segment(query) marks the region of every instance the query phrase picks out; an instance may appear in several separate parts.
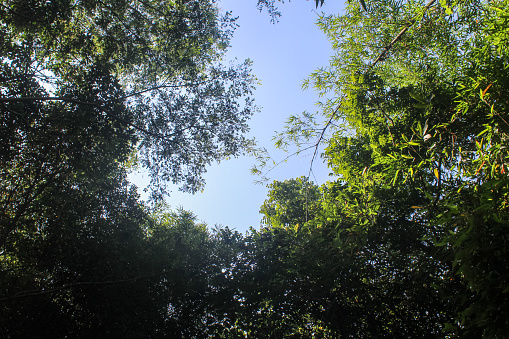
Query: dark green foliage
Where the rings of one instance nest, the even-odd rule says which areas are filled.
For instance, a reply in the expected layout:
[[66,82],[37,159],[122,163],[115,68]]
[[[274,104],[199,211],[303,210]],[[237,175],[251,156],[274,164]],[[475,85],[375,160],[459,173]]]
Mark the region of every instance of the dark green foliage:
[[202,173],[210,162],[241,154],[252,143],[243,137],[254,108],[250,97],[254,80],[248,64],[222,66],[221,59],[235,26],[234,19],[220,13],[212,1],[17,1],[3,1],[0,11],[0,337],[22,338],[107,337],[129,338],[166,336],[185,337],[213,331],[205,326],[216,318],[206,303],[215,304],[203,296],[211,290],[208,279],[219,273],[208,271],[213,247],[209,233],[187,213],[174,214],[161,221],[139,202],[139,196],[126,180],[127,171],[139,161],[152,175],[153,194],[157,197],[164,193],[165,182],[181,184],[183,190],[195,192],[203,185]]
[[457,302],[455,294],[444,295],[437,293],[436,288],[454,293],[464,290],[450,271],[450,252],[435,249],[420,240],[427,232],[426,227],[418,228],[412,219],[412,209],[402,203],[405,199],[409,204],[415,197],[394,196],[394,191],[379,192],[377,198],[383,201],[378,207],[380,212],[373,216],[369,225],[353,219],[353,212],[344,203],[362,199],[361,195],[338,183],[332,183],[322,189],[321,208],[314,212],[314,216],[297,231],[290,227],[282,228],[278,227],[262,230],[258,236],[256,267],[255,273],[258,277],[259,295],[266,298],[257,302],[271,311],[271,319],[277,319],[291,328],[282,337],[291,337],[290,333],[300,333],[305,337],[311,337],[311,332],[320,329],[321,337],[328,338],[347,337],[356,338],[371,337],[404,338],[408,337],[433,338],[441,335],[446,323],[453,321]]

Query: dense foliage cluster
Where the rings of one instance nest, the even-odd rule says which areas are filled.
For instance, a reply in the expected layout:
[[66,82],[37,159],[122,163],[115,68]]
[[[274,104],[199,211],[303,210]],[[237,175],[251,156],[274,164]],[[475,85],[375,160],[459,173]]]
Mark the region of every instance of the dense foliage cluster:
[[[254,107],[250,97],[253,83],[248,63],[223,67],[220,60],[236,23],[228,14],[221,16],[212,0],[166,1],[139,0],[47,1],[11,0],[0,3],[0,337],[5,338],[507,338],[509,325],[509,152],[509,1],[350,1],[344,13],[320,18],[319,24],[335,48],[329,67],[314,72],[306,83],[322,96],[319,115],[292,116],[276,143],[281,147],[294,143],[303,150],[324,146],[323,158],[336,178],[319,187],[304,177],[272,183],[262,211],[262,228],[242,234],[226,228],[209,229],[190,212],[143,205],[125,177],[129,168],[138,163],[150,170],[155,197],[164,193],[164,182],[180,183],[185,191],[199,190],[206,164],[241,153],[252,145],[242,136]],[[256,3],[277,19],[275,1],[261,0]]]
[[[165,322],[172,316],[164,311],[171,304],[179,305],[189,290],[178,291],[171,286],[184,286],[201,291],[203,286],[168,280],[168,276],[196,276],[194,263],[179,262],[180,244],[172,244],[171,235],[161,230],[126,179],[127,169],[140,164],[151,174],[153,195],[157,198],[165,193],[165,182],[180,184],[183,190],[194,192],[203,186],[202,175],[210,163],[241,154],[252,145],[244,136],[248,120],[255,109],[250,95],[254,84],[248,62],[223,66],[222,58],[236,25],[229,13],[221,14],[214,1],[91,0],[81,1],[12,0],[0,2],[0,338],[42,337],[148,337],[152,333],[175,333],[176,329],[192,328],[182,319],[175,323]],[[176,308],[194,322],[193,313]]]
[[[337,315],[328,324],[328,329],[335,329],[344,337],[467,337],[504,338],[508,336],[509,274],[508,250],[509,220],[507,205],[509,194],[508,165],[509,51],[508,47],[509,15],[507,1],[406,2],[402,1],[385,1],[381,3],[350,3],[345,14],[321,18],[319,24],[331,41],[335,52],[329,67],[316,71],[305,85],[313,85],[324,98],[320,105],[325,122],[321,130],[311,114],[290,117],[287,130],[279,135],[278,146],[295,143],[303,148],[310,143],[325,144],[324,159],[338,179],[323,186],[318,211],[313,207],[312,216],[295,236],[310,241],[316,237],[330,242],[320,247],[322,251],[333,250],[341,257],[330,264],[330,299],[322,299],[322,308],[332,301]],[[273,194],[290,183],[279,183]],[[283,200],[274,194],[271,199],[283,204]]]

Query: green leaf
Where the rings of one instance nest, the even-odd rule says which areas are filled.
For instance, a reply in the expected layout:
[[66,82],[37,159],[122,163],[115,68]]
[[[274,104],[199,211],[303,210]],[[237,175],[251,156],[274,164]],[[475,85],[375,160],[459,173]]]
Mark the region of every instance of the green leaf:
[[409,92],[410,97],[411,97],[416,100],[420,103],[424,105],[426,105],[427,104],[423,98],[418,94],[414,92]]

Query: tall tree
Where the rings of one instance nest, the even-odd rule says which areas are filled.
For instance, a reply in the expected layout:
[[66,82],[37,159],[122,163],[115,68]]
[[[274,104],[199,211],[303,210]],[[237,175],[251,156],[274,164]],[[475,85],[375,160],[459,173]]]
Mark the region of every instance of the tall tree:
[[[345,14],[320,18],[320,25],[331,41],[335,52],[329,67],[316,71],[305,85],[313,85],[324,98],[320,107],[324,123],[321,130],[309,114],[289,119],[288,132],[280,134],[278,143],[284,146],[287,142],[326,144],[325,159],[339,179],[332,187],[338,186],[323,216],[322,225],[327,223],[337,229],[339,247],[363,258],[366,267],[375,269],[367,282],[385,280],[383,293],[390,291],[397,285],[392,279],[408,279],[415,290],[399,289],[405,296],[387,315],[411,307],[417,319],[421,311],[412,301],[435,293],[443,297],[438,326],[416,328],[408,334],[433,336],[440,331],[452,336],[507,337],[507,260],[507,162],[507,100],[502,99],[508,87],[507,22],[507,1],[489,2],[398,2],[388,1],[381,3],[350,3]],[[361,326],[359,333],[381,334],[370,330]],[[396,261],[402,266],[377,266]],[[388,324],[398,324],[397,316]],[[422,280],[423,271],[430,280]],[[413,285],[419,279],[425,283]]]
[[[427,225],[416,225],[412,218],[413,209],[409,206],[420,198],[413,193],[405,195],[390,189],[380,190],[371,199],[377,202],[378,212],[369,216],[370,223],[361,215],[367,212],[367,206],[350,206],[356,202],[363,204],[366,200],[364,193],[343,183],[332,182],[320,188],[321,193],[315,204],[314,212],[303,225],[297,226],[302,220],[294,212],[296,205],[305,210],[305,200],[293,200],[288,209],[280,209],[279,218],[287,220],[286,228],[276,223],[251,234],[249,240],[254,248],[246,255],[252,267],[239,282],[239,287],[244,290],[246,308],[239,323],[254,337],[267,336],[289,337],[358,338],[366,337],[397,338],[433,338],[444,334],[454,320],[458,300],[455,293],[466,291],[450,269],[451,251],[427,245],[422,239],[429,231]],[[279,189],[289,184],[275,182],[266,204],[272,204],[276,195],[282,203],[294,198],[294,191]],[[264,209],[267,219],[272,221],[271,210]],[[249,323],[248,319],[255,319],[259,327]],[[311,190],[319,190],[315,185]]]
[[275,182],[269,185],[269,198],[265,201],[259,212],[264,215],[264,224],[273,227],[286,227],[290,226],[294,227],[300,225],[304,226],[307,221],[313,219],[317,209],[318,202],[320,197],[320,193],[317,187],[310,182],[305,177],[279,182]]
[[[163,195],[166,181],[181,184],[182,190],[194,192],[203,185],[202,174],[210,162],[241,154],[252,143],[243,136],[254,107],[250,97],[254,82],[247,63],[223,66],[221,59],[235,26],[234,19],[220,13],[213,1],[13,1],[0,3],[0,264],[1,337],[49,337],[154,336],[203,328],[180,314],[176,322],[161,316],[178,301],[185,314],[194,307],[185,295],[205,292],[208,284],[199,265],[194,272],[189,264],[207,265],[208,251],[196,255],[194,238],[186,248],[174,231],[157,232],[168,242],[163,245],[148,235],[157,223],[126,180],[126,171],[137,158],[151,173],[154,196]],[[188,216],[173,216],[178,220],[203,238],[206,233]],[[194,276],[197,282],[182,290],[172,276]],[[174,227],[182,235],[185,227]],[[158,259],[157,252],[167,256]]]

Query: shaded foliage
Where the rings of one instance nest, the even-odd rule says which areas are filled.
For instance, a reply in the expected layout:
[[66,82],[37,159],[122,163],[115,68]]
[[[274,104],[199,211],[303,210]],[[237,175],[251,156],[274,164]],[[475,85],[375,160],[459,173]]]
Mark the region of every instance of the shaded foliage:
[[235,20],[227,14],[221,14],[213,1],[3,1],[0,7],[0,312],[0,337],[125,337],[190,336],[211,331],[206,325],[217,320],[205,305],[205,294],[215,273],[208,271],[213,246],[205,227],[196,224],[193,216],[182,212],[159,218],[141,204],[135,189],[126,180],[127,171],[138,163],[144,165],[152,176],[153,195],[157,198],[164,194],[166,182],[180,183],[182,190],[194,192],[203,186],[202,175],[209,163],[243,153],[252,143],[242,135],[247,131],[247,121],[255,109],[250,97],[254,81],[247,61],[238,65],[222,65],[221,60],[235,26]]

